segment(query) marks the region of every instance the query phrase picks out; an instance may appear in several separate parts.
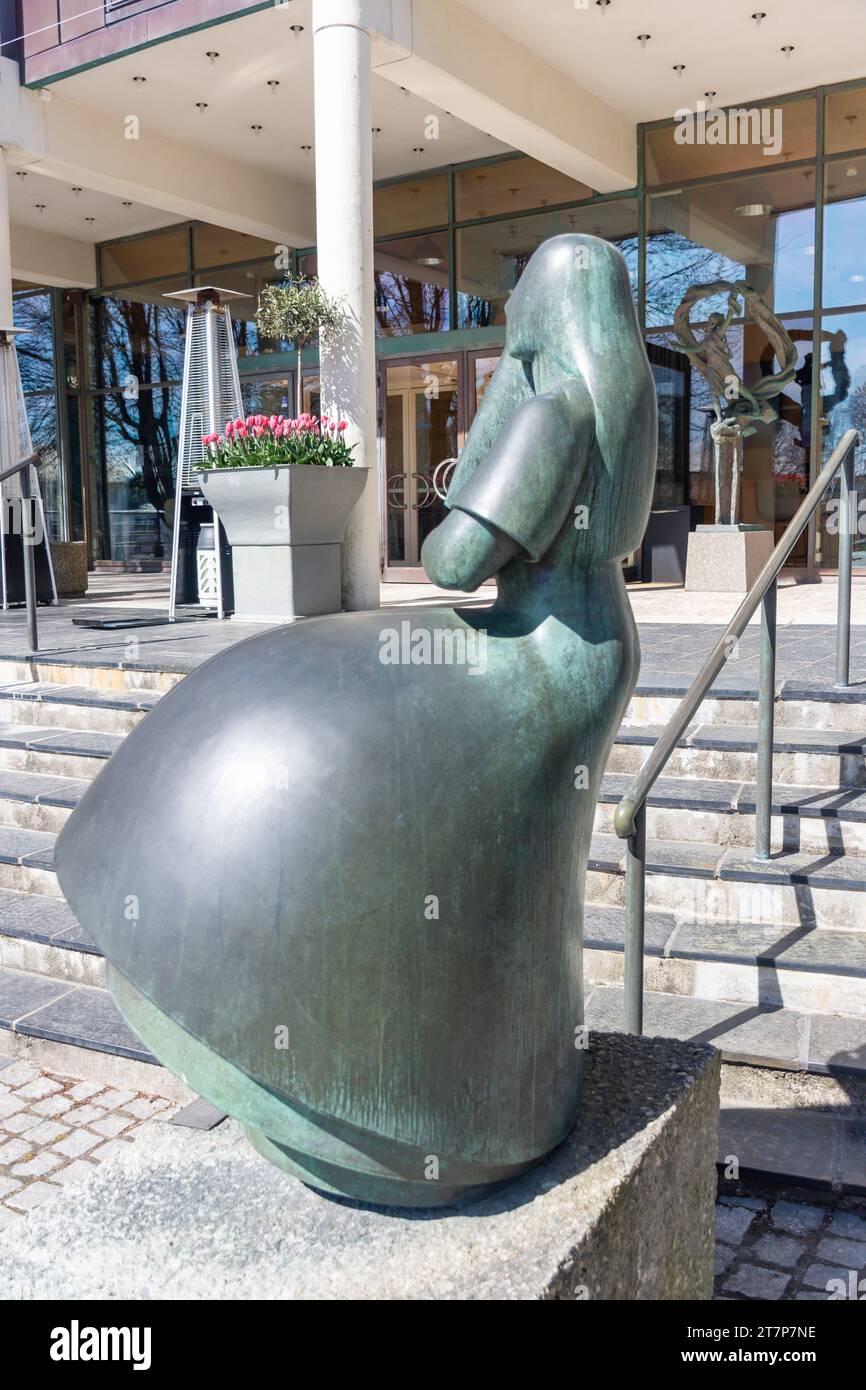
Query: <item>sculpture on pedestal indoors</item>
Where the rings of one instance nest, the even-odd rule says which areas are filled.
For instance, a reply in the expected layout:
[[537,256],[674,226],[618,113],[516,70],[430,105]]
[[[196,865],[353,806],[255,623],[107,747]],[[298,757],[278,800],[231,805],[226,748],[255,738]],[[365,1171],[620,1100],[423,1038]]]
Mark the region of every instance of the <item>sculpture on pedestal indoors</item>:
[[[715,486],[715,524],[735,526],[738,522],[739,502],[739,481],[742,470],[743,439],[754,433],[756,420],[771,423],[779,417],[769,403],[796,374],[797,350],[779,319],[769,310],[760,296],[744,281],[718,280],[690,287],[673,315],[677,341],[669,340],[673,348],[688,355],[692,365],[707,379],[716,418],[710,428],[714,444]],[[766,375],[749,388],[734,369],[727,331],[734,319],[747,313],[763,330],[780,364],[778,373]],[[727,294],[728,305],[726,314],[710,313],[702,339],[697,339],[690,321],[690,311],[695,304],[719,294]]]
[[508,305],[506,349],[479,411],[448,492],[449,516],[425,543],[423,559],[432,581],[471,591],[493,575],[500,591],[493,606],[350,613],[266,630],[205,663],[169,692],[120,747],[66,824],[56,849],[59,877],[73,909],[109,959],[109,985],[124,1015],[161,1061],[245,1125],[250,1141],[271,1160],[319,1189],[384,1204],[439,1206],[519,1174],[563,1140],[578,1114],[583,1062],[582,901],[597,790],[612,740],[637,678],[639,650],[620,560],[640,543],[652,498],[657,432],[655,396],[623,258],[614,247],[591,236],[554,237],[535,253]]

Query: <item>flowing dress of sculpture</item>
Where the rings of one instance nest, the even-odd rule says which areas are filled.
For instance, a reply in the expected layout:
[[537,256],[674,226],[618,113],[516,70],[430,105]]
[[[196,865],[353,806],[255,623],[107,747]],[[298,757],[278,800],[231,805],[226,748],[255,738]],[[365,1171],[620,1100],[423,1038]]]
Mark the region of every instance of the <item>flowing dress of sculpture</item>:
[[[769,402],[795,377],[797,350],[779,319],[768,309],[758,293],[744,281],[718,280],[690,287],[674,314],[674,326],[678,341],[670,343],[674,349],[687,354],[694,368],[704,376],[710,388],[715,418],[710,430],[714,445],[715,485],[715,525],[737,525],[739,506],[739,481],[742,470],[743,439],[755,431],[755,421],[773,423],[779,417]],[[749,388],[734,369],[727,332],[734,318],[748,311],[752,320],[763,329],[780,364],[779,372],[765,376]],[[690,311],[696,303],[722,293],[727,293],[728,305],[726,314],[715,312],[708,315],[706,330],[699,340],[690,323]]]
[[596,238],[567,234],[539,248],[508,303],[506,349],[485,396],[448,492],[449,515],[423,547],[427,574],[440,585],[471,590],[495,576],[499,592],[494,606],[345,614],[268,629],[216,656],[183,680],[127,738],[70,817],[56,848],[60,881],[73,909],[109,959],[109,986],[124,1016],[162,1062],[239,1121],[260,1153],[318,1189],[378,1203],[435,1207],[511,1178],[544,1156],[566,1136],[578,1112],[583,1063],[582,916],[584,881],[598,787],[614,735],[636,681],[639,651],[620,560],[640,543],[651,502],[657,434],[655,395],[622,256]]

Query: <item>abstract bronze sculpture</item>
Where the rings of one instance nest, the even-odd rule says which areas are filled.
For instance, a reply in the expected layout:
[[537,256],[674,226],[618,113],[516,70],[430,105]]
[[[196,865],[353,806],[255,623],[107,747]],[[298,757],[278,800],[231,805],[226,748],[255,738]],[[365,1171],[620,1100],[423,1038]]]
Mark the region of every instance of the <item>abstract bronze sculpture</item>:
[[577,1114],[582,1074],[582,901],[597,790],[612,740],[636,680],[639,650],[619,561],[641,541],[656,471],[656,401],[622,256],[601,239],[572,235],[553,238],[535,253],[509,303],[506,347],[447,493],[450,514],[424,546],[427,574],[442,585],[472,589],[495,574],[500,594],[491,609],[468,608],[346,614],[268,630],[211,659],[170,692],[122,745],[68,821],[57,847],[58,872],[69,902],[108,958],[111,990],[126,1018],[164,1063],[245,1125],[252,1143],[272,1161],[324,1191],[384,1204],[439,1206],[519,1174],[564,1139]]
[[[703,375],[710,389],[715,419],[710,428],[714,446],[715,497],[715,525],[735,526],[739,516],[739,481],[742,470],[743,440],[755,431],[757,421],[772,423],[779,417],[770,403],[795,376],[798,352],[783,325],[746,281],[719,280],[690,287],[673,315],[677,341],[670,340],[673,348],[688,355],[693,366]],[[734,368],[727,332],[735,317],[747,314],[763,331],[780,364],[779,372],[765,375],[749,388]],[[727,313],[710,313],[702,339],[696,337],[690,319],[690,311],[696,303],[719,294],[727,294]]]

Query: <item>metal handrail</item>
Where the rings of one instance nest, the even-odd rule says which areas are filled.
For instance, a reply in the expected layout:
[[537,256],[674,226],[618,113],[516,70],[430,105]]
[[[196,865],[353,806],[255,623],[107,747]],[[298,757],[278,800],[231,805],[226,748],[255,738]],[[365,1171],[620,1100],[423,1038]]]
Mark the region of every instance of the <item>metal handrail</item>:
[[767,860],[770,854],[775,688],[776,602],[778,574],[838,472],[840,485],[836,685],[843,688],[849,684],[850,624],[854,534],[858,526],[854,477],[854,450],[860,439],[856,429],[845,433],[818,476],[725,631],[712,650],[616,810],[613,825],[618,836],[627,840],[626,859],[624,977],[625,1030],[639,1035],[643,1026],[643,981],[646,835],[646,800],[652,788],[756,610],[762,604],[756,782],[756,859]]
[[24,570],[25,602],[26,606],[29,650],[32,654],[38,652],[37,607],[34,547],[35,519],[29,538],[26,532],[24,520],[24,503],[32,502],[29,468],[37,465],[42,461],[38,453],[33,453],[0,473],[0,484],[17,473],[21,472],[22,532],[22,546]]

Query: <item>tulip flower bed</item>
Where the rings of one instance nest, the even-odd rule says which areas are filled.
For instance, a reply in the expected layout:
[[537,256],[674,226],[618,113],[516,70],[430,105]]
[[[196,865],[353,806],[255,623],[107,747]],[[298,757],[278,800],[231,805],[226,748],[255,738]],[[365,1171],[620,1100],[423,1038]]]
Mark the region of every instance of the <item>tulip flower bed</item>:
[[353,463],[352,452],[355,445],[346,445],[344,438],[347,422],[305,414],[295,418],[279,416],[252,415],[226,423],[224,434],[203,435],[204,457],[198,466],[203,469],[276,467],[282,465],[316,465],[328,467],[351,467]]

